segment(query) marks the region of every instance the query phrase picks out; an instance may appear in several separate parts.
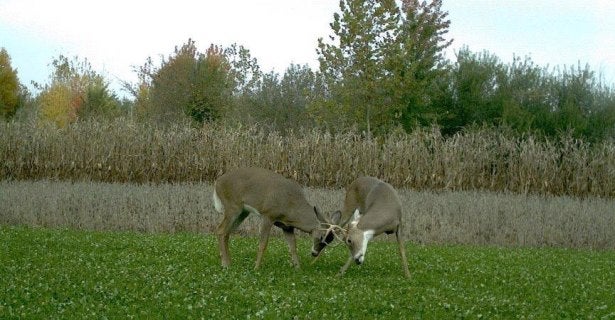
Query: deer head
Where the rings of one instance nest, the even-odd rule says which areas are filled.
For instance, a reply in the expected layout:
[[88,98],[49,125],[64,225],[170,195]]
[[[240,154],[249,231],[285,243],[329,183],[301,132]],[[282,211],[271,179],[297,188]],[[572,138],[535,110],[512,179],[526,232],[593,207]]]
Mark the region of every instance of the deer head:
[[362,264],[364,260],[367,248],[368,242],[373,238],[374,234],[374,230],[364,230],[357,228],[361,218],[361,215],[359,209],[356,209],[351,217],[347,223],[348,225],[347,234],[344,241],[349,248],[351,256],[356,264]]
[[311,253],[313,257],[318,257],[322,250],[333,241],[337,238],[340,237],[340,233],[343,229],[338,225],[341,218],[341,212],[337,211],[333,213],[328,215],[324,215],[314,206],[314,210],[318,219],[320,223],[320,227],[312,231],[313,244],[312,248]]

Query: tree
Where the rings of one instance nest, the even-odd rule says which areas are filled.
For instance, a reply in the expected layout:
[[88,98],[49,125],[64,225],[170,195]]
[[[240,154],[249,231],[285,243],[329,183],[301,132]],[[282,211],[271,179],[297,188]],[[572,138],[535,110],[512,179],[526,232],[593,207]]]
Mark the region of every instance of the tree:
[[204,54],[199,52],[194,41],[190,39],[180,47],[176,47],[174,53],[161,61],[160,67],[156,68],[150,59],[137,71],[140,82],[136,87],[125,84],[135,96],[137,111],[148,118],[162,123],[169,122],[174,122],[187,117],[199,123],[214,120],[220,117],[229,107],[234,86],[234,80],[231,68],[223,49],[212,44]]
[[75,121],[80,118],[84,118],[115,115],[119,110],[119,102],[116,96],[108,90],[108,83],[103,76],[94,71],[86,58],[82,60],[77,57],[70,59],[65,56],[61,55],[52,61],[53,72],[50,78],[50,83],[43,85],[36,85],[41,91],[37,98],[40,106],[40,114],[41,119],[55,122],[58,126],[64,126]]
[[486,51],[477,54],[464,47],[457,54],[457,61],[453,70],[454,104],[450,107],[451,117],[444,124],[447,131],[452,132],[458,131],[467,125],[476,124],[499,124],[502,113],[501,91],[506,71],[505,67],[498,57]]
[[[324,77],[328,92],[327,101],[321,101],[314,109],[317,117],[326,122],[337,122],[342,114],[347,120],[342,126],[355,125],[371,134],[372,129],[388,125],[389,119],[387,109],[389,102],[381,83],[390,75],[385,69],[385,61],[393,49],[399,29],[400,14],[399,9],[394,0],[340,0],[340,13],[334,13],[334,20],[330,25],[334,34],[328,38],[334,43],[325,43],[322,38],[319,39],[317,52],[319,56],[320,70]],[[333,119],[323,115],[327,114],[338,115]],[[330,123],[329,126],[337,126],[337,123]]]
[[248,95],[256,91],[260,82],[262,75],[257,59],[252,57],[248,49],[240,45],[234,44],[224,49],[224,54],[230,65],[230,72],[234,83],[233,86],[233,92],[235,96]]
[[331,27],[334,34],[330,38],[332,45],[319,39],[317,51],[319,55],[320,69],[326,81],[328,97],[316,105],[315,111],[317,118],[330,111],[330,115],[343,115],[353,124],[364,130],[386,131],[396,125],[403,125],[408,129],[416,122],[427,124],[439,121],[438,114],[444,109],[438,106],[443,103],[450,103],[450,85],[441,79],[448,74],[448,62],[444,59],[443,50],[452,43],[444,39],[450,23],[445,12],[441,10],[441,0],[420,3],[414,0],[403,1],[401,9],[394,0],[379,1],[341,0],[340,5],[341,15],[336,13]]
[[20,96],[21,96],[20,84],[18,79],[17,72],[11,65],[11,59],[7,51],[3,47],[0,51],[0,117],[8,119],[14,116],[21,104]]
[[450,109],[450,117],[442,123],[442,130],[450,134],[470,125],[486,125],[495,126],[504,125],[519,132],[550,136],[556,136],[566,132],[574,137],[594,141],[612,137],[615,130],[615,96],[611,87],[605,86],[588,67],[577,66],[553,71],[535,65],[529,57],[522,59],[515,56],[510,64],[506,65],[496,56],[486,51],[474,54],[466,46],[457,53],[457,60],[451,72],[453,91],[453,102]]
[[230,66],[224,53],[222,48],[212,45],[207,50],[205,55],[200,55],[196,64],[196,69],[194,73],[192,96],[188,106],[187,111],[191,118],[199,123],[210,121],[220,118],[223,112],[229,109],[233,88],[233,79],[230,70]]
[[445,121],[449,116],[448,109],[452,102],[449,74],[449,64],[444,55],[444,50],[451,45],[453,40],[444,39],[450,25],[447,12],[441,11],[442,0],[423,1],[413,0],[405,0],[401,2],[404,14],[396,42],[398,51],[394,52],[388,57],[387,68],[394,77],[391,77],[389,94],[398,100],[394,102],[399,122],[409,131],[415,124],[428,125]]
[[187,111],[192,99],[192,93],[193,81],[195,77],[198,51],[193,40],[189,39],[188,42],[179,47],[175,47],[174,53],[167,58],[169,59],[163,59],[159,68],[152,70],[149,92],[148,98],[149,104],[144,110],[148,118],[152,119],[158,122],[175,122],[186,115]]
[[312,71],[307,65],[302,66],[291,64],[280,79],[279,73],[271,72],[262,76],[262,81],[260,81],[260,86],[252,95],[250,100],[251,106],[250,111],[252,117],[256,122],[267,125],[271,128],[283,132],[289,129],[294,129],[311,126],[312,122],[308,110],[309,106],[315,99],[321,95],[322,87],[317,74]]

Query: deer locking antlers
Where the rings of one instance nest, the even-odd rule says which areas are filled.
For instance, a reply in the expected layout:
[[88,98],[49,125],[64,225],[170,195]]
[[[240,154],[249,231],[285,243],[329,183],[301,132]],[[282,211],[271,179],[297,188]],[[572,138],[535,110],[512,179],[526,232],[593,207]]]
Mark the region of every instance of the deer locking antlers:
[[[230,259],[228,248],[229,236],[251,212],[262,216],[259,245],[254,269],[260,268],[272,226],[281,227],[289,247],[292,265],[299,268],[294,229],[298,229],[311,235],[313,239],[311,253],[315,258],[312,263],[316,261],[325,247],[336,239],[348,246],[350,253],[349,259],[340,270],[339,275],[343,275],[353,261],[360,265],[364,262],[368,242],[374,237],[383,233],[396,233],[403,270],[406,277],[410,276],[401,234],[402,230],[402,206],[397,193],[391,185],[378,179],[370,177],[360,177],[347,186],[343,211],[337,211],[330,215],[323,215],[316,207],[309,204],[302,188],[298,183],[268,170],[256,168],[242,168],[225,173],[215,182],[213,196],[214,209],[223,214],[223,218],[217,229],[219,247],[222,267],[230,267]],[[345,221],[340,224],[342,217]]]

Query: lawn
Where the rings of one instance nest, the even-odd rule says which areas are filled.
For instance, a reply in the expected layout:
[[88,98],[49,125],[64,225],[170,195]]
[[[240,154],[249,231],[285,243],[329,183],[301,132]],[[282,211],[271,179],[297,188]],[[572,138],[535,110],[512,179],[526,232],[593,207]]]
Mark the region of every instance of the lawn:
[[365,265],[351,267],[342,279],[335,276],[348,254],[343,246],[330,247],[316,264],[310,265],[309,239],[301,237],[298,242],[302,270],[291,269],[286,243],[278,237],[271,238],[262,269],[254,271],[253,266],[257,245],[257,238],[237,236],[231,238],[232,267],[226,271],[220,267],[215,237],[209,234],[181,233],[176,234],[123,232],[104,232],[0,226],[0,318],[149,318],[213,319],[244,318],[290,319],[413,318],[439,319],[448,318],[552,318],[615,319],[615,252],[548,248],[505,248],[482,246],[419,246],[408,242],[407,250],[412,278],[404,279],[395,244],[387,241],[370,242]]

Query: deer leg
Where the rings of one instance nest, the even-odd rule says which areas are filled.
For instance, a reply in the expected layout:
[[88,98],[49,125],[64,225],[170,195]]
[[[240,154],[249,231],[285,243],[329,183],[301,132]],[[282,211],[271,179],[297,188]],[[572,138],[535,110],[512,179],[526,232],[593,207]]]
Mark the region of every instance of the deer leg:
[[401,236],[401,231],[398,227],[398,229],[396,232],[396,236],[399,248],[399,251],[401,259],[402,267],[406,278],[410,278],[410,274],[409,270],[406,256],[405,252],[405,248],[403,240]]
[[227,234],[218,234],[218,241],[221,260],[222,268],[226,268],[230,266],[230,258],[228,250],[228,245],[229,235]]
[[283,228],[284,235],[287,243],[289,247],[289,251],[291,256],[293,266],[297,269],[301,268],[300,267],[299,259],[297,254],[296,245],[296,241],[294,232],[294,228],[290,227],[286,227],[288,228]]
[[[228,247],[229,236],[232,231],[237,228],[239,224],[246,217],[248,213],[244,212],[237,208],[227,208],[223,219],[216,229],[218,240],[220,254],[222,267],[226,268],[230,266],[230,257]],[[226,212],[236,212],[235,214],[231,214],[227,215]]]
[[338,274],[338,278],[339,277],[343,276],[346,271],[348,268],[352,263],[354,259],[353,258],[352,254],[350,254],[349,258],[345,264],[340,270]]
[[229,254],[228,245],[230,230],[231,225],[232,227],[232,222],[229,217],[225,216],[222,222],[218,226],[216,232],[218,239],[219,250],[220,254],[222,267],[226,268],[230,266],[230,258]]
[[273,221],[265,216],[262,216],[262,221],[260,231],[259,247],[256,260],[255,266],[255,270],[259,268],[261,264],[263,255],[267,245],[270,232],[273,225]]

